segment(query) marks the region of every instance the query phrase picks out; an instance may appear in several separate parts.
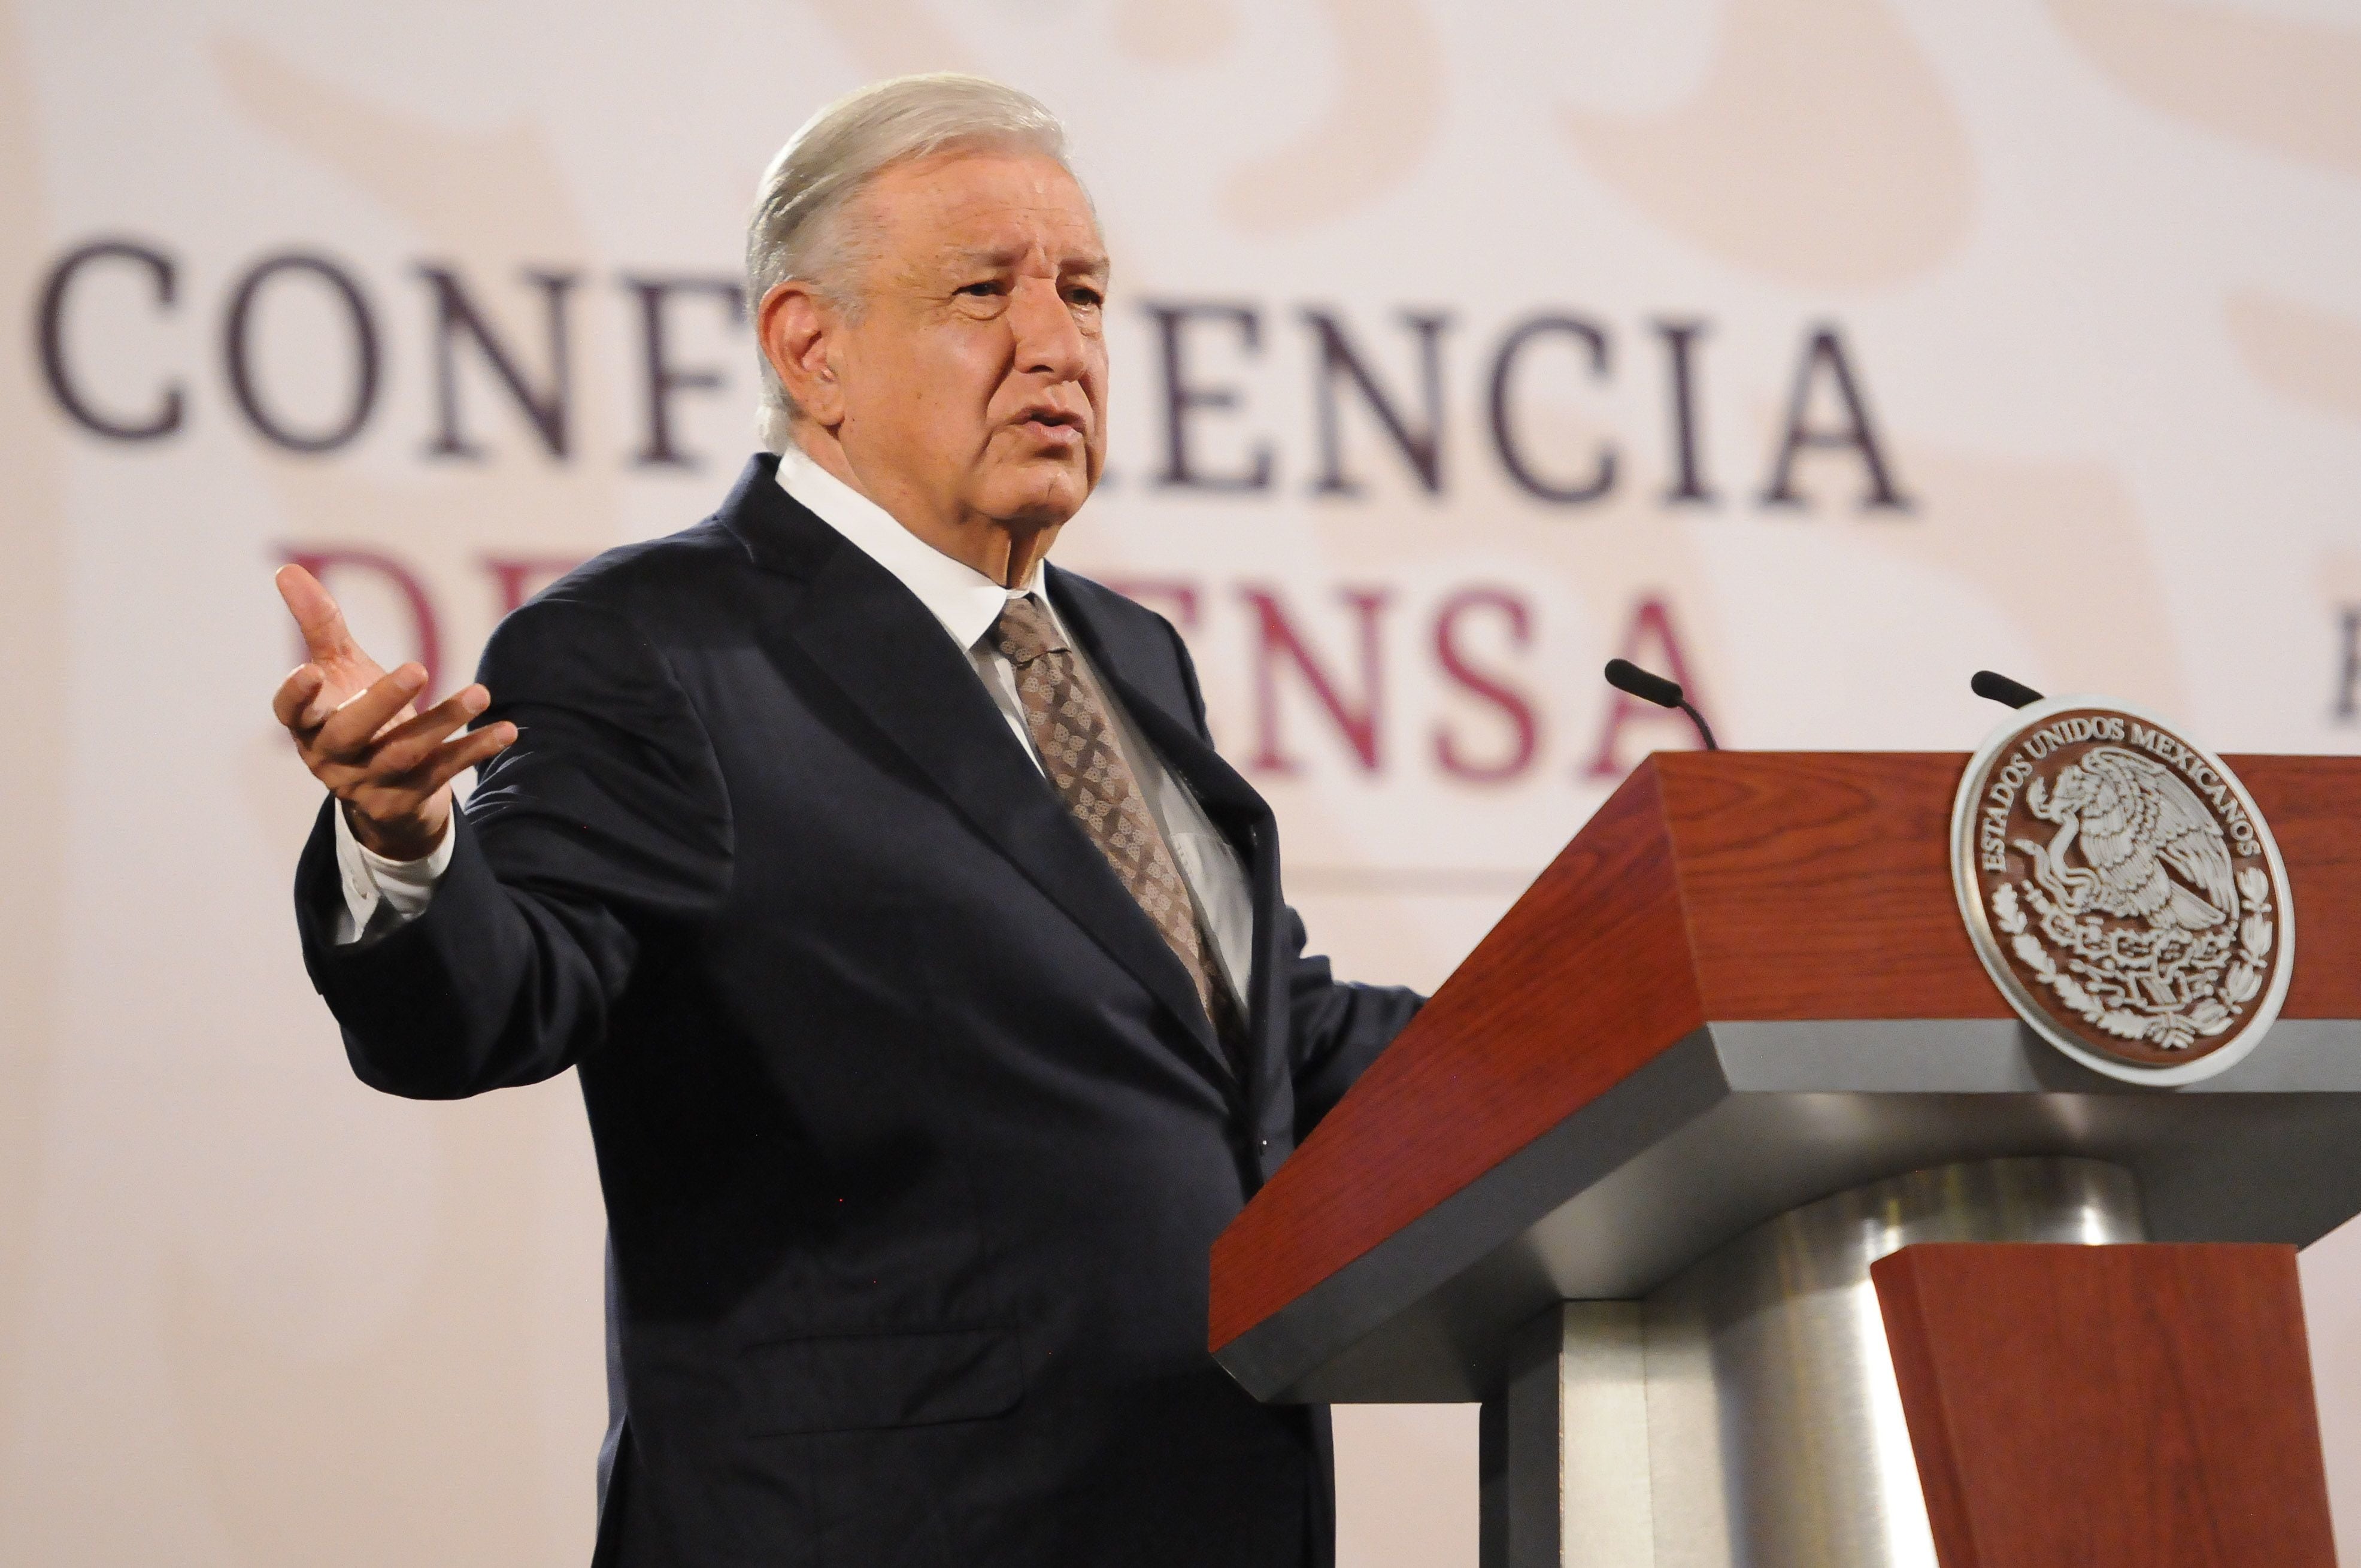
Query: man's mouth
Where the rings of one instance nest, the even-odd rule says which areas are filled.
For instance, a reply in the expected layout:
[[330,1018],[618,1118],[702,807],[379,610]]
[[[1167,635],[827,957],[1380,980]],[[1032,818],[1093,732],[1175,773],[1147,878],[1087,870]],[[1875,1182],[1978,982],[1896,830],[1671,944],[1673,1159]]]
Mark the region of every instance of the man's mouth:
[[1020,419],[1020,424],[1051,441],[1062,444],[1080,440],[1083,433],[1083,418],[1079,412],[1053,408],[1037,408],[1027,411]]

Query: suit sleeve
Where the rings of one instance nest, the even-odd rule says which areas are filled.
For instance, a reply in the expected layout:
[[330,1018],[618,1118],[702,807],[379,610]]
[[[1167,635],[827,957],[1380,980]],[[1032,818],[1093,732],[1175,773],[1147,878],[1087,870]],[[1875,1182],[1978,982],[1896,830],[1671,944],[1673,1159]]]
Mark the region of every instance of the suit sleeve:
[[[1281,905],[1283,982],[1290,1020],[1289,1044],[1296,1114],[1295,1138],[1303,1139],[1423,1005],[1425,998],[1410,989],[1337,981],[1327,958],[1305,952],[1309,939],[1300,915],[1290,906]],[[1178,656],[1194,723],[1209,745],[1213,743],[1204,704],[1191,658],[1177,630],[1165,621]]]
[[692,931],[717,909],[730,888],[732,839],[729,803],[711,744],[661,653],[620,614],[575,600],[551,597],[513,612],[496,631],[478,670],[493,703],[477,723],[512,720],[520,739],[482,770],[477,788],[456,822],[453,860],[423,914],[404,923],[380,917],[355,944],[334,944],[339,889],[329,800],[299,864],[296,904],[307,970],[340,1023],[355,1073],[375,1088],[415,1098],[455,1098],[554,1076],[604,1045],[609,1017],[648,954]]
[[1307,937],[1301,919],[1290,906],[1283,906],[1297,1141],[1306,1137],[1422,1006],[1425,998],[1409,989],[1337,981],[1326,957],[1306,953]]

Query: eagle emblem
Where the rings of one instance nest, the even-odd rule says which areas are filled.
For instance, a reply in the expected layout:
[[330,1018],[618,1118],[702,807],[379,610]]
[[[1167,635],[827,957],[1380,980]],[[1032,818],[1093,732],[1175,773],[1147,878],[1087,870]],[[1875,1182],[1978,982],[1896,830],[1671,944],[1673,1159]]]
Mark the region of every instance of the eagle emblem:
[[1971,762],[1954,811],[1954,878],[1980,956],[2023,1017],[2070,1053],[2117,1077],[2181,1082],[2224,1068],[2266,1028],[2286,990],[2291,933],[2284,870],[2259,814],[2224,764],[2155,719],[2126,707],[2069,697],[2027,707]]

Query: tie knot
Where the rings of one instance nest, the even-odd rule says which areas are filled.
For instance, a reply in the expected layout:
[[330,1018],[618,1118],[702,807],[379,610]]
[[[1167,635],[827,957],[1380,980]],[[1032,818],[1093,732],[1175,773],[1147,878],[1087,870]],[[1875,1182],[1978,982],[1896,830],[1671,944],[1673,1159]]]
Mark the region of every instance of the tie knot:
[[1008,599],[991,633],[996,649],[1015,665],[1024,666],[1044,654],[1067,651],[1067,645],[1039,598],[1030,593]]

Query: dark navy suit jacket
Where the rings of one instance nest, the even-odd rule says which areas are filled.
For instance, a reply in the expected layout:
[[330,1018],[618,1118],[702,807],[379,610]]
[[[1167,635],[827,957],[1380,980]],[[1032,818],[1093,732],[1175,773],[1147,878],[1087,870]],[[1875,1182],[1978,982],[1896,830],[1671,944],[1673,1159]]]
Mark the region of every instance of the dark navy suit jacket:
[[1324,1412],[1257,1406],[1206,1352],[1209,1245],[1415,1010],[1411,992],[1337,983],[1283,902],[1272,814],[1213,748],[1189,654],[1162,618],[1072,573],[1048,573],[1056,608],[1137,727],[1236,847],[1250,877],[1255,920],[1246,1069],[1234,1078],[1181,966],[1025,754],[961,651],[898,580],[785,494],[757,457],[715,518],[675,536],[603,555],[505,620],[485,651],[480,677],[521,740],[482,772],[444,879],[422,916],[338,948],[333,821],[324,811],[297,875],[305,958],[366,1083],[414,1098],[458,1097],[579,1069],[610,1223],[614,1426],[604,1458],[599,1558],[627,1568],[764,1563],[862,1568],[1295,1568],[1332,1557]]

